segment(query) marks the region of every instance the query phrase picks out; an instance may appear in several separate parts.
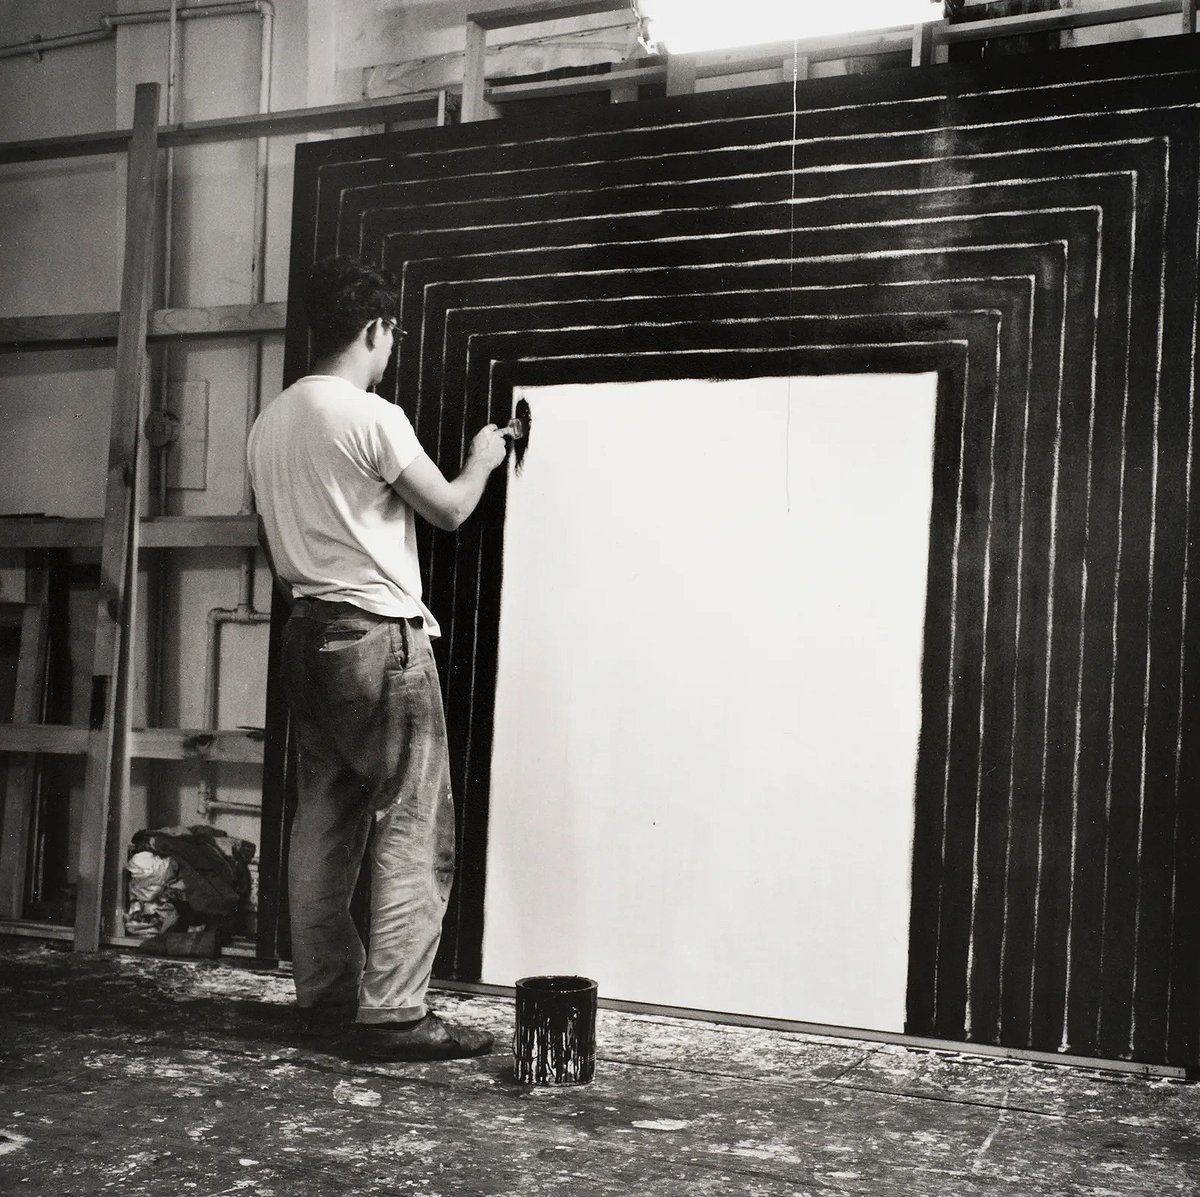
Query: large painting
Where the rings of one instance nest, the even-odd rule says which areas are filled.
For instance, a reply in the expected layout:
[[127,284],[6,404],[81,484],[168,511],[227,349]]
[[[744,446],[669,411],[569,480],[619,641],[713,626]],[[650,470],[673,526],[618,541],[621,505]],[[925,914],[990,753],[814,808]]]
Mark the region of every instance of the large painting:
[[[315,257],[340,249],[382,262],[403,276],[406,352],[383,388],[409,411],[428,450],[448,471],[457,468],[466,437],[487,419],[507,419],[515,387],[860,374],[936,374],[905,1026],[914,1035],[1188,1065],[1200,1058],[1196,728],[1192,529],[1197,253],[1197,41],[1176,39],[616,105],[609,109],[301,146],[297,155],[292,284]],[[442,976],[481,975],[506,495],[500,484],[458,537],[430,536],[423,545],[431,601],[447,631],[439,650],[455,752],[462,863],[439,967]],[[286,718],[272,700],[265,849],[269,869],[286,830]],[[307,368],[304,328],[289,329],[288,376]]]

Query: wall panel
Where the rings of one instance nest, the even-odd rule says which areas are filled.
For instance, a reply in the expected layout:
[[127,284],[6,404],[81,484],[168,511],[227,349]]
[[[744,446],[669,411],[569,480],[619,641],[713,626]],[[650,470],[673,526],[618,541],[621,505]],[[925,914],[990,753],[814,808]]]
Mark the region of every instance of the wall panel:
[[[485,420],[507,418],[513,386],[651,379],[939,370],[906,1026],[914,1034],[1176,1064],[1200,1063],[1196,731],[1188,721],[1200,663],[1189,615],[1196,338],[1198,41],[1181,37],[1046,55],[673,98],[582,113],[309,145],[298,151],[291,295],[314,257],[341,250],[384,262],[403,277],[405,354],[382,388],[410,411],[425,444],[446,470],[456,470],[467,437]],[[456,538],[432,533],[422,543],[431,598],[447,632],[439,648],[454,750],[463,865],[439,965],[444,975],[478,975],[504,503],[500,484]],[[304,329],[289,330],[288,376],[306,369]],[[283,722],[275,714],[273,761],[282,762]]]

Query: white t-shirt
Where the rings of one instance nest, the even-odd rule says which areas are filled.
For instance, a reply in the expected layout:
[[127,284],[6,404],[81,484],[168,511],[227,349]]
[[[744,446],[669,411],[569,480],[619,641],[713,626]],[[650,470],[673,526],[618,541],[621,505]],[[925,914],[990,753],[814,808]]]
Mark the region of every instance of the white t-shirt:
[[278,575],[291,586],[293,595],[348,602],[376,614],[402,617],[423,616],[430,636],[439,635],[439,627],[423,601],[413,509],[389,486],[423,451],[407,415],[399,407],[336,376],[309,375],[287,388],[261,412],[251,431],[247,449],[248,469]]

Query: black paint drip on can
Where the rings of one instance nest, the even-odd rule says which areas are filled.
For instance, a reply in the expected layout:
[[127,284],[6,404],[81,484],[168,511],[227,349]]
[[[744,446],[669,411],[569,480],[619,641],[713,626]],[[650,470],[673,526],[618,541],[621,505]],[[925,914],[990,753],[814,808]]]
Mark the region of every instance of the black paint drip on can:
[[515,1077],[519,1083],[534,1085],[564,1085],[591,1082],[595,1068],[595,1036],[598,988],[594,980],[577,976],[537,976],[520,979],[516,985],[516,1017],[513,1047]]

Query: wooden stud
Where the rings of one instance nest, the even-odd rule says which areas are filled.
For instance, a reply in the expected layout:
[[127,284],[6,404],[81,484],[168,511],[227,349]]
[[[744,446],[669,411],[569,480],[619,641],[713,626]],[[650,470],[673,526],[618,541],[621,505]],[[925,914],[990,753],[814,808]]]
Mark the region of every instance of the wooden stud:
[[157,189],[157,124],[159,85],[138,84],[135,97],[135,116],[128,163],[127,202],[121,314],[118,333],[116,382],[111,427],[92,678],[88,749],[80,840],[74,949],[95,952],[100,944],[103,895],[113,792],[120,792],[128,767],[128,739],[120,733],[128,677],[125,665],[131,595],[130,572],[135,569],[138,534],[136,479],[142,408]]
[[668,57],[666,91],[668,96],[693,94],[697,75],[697,58],[693,55],[673,55]]
[[927,22],[913,26],[911,64],[915,68],[932,65],[934,58],[935,35],[934,30],[935,22]]
[[[30,753],[19,753],[9,758],[3,806],[3,832],[0,841],[0,918],[20,918],[23,912],[30,820],[36,793],[36,757]],[[24,606],[12,717],[15,722],[35,723],[41,718],[47,667],[48,609],[43,601]]]
[[465,123],[494,118],[496,111],[485,98],[486,78],[487,31],[484,27],[469,19],[466,24],[466,42],[461,119]]

